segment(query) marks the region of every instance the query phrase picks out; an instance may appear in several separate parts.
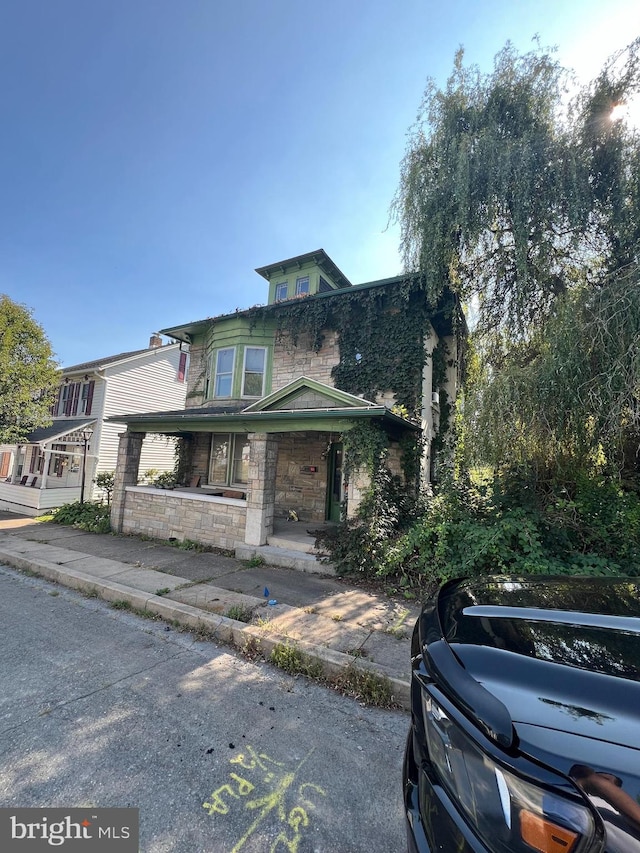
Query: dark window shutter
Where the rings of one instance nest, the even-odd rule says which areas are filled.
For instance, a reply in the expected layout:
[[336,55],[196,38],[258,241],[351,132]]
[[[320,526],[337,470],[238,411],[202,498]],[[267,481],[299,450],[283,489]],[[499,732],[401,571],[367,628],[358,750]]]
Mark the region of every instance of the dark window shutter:
[[187,356],[186,352],[181,352],[180,354],[178,372],[178,382],[185,382],[185,377]]
[[63,387],[59,386],[56,394],[55,401],[52,405],[51,410],[51,416],[55,416],[59,414],[59,408],[62,388]]
[[79,395],[80,396],[81,383],[74,383],[73,390],[72,388],[73,393],[72,404],[70,413],[73,415],[77,415]]
[[91,414],[92,402],[94,393],[95,381],[90,381],[86,401],[86,405],[85,414],[87,415]]
[[30,463],[30,467],[29,469],[30,473],[35,473],[39,454],[37,447],[33,447],[32,450]]

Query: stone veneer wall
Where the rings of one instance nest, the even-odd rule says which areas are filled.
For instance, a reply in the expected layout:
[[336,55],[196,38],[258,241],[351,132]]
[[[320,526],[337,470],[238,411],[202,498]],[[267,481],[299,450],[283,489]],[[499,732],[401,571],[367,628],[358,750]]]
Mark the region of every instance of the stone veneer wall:
[[204,344],[190,346],[189,364],[187,378],[187,394],[185,404],[185,408],[202,406],[204,402],[204,392],[206,365]]
[[122,533],[144,535],[160,539],[176,538],[181,541],[185,539],[226,549],[233,550],[237,541],[244,541],[247,511],[245,502],[239,500],[201,496],[186,492],[170,491],[141,487],[130,487],[126,489]]
[[[287,518],[289,510],[296,510],[301,521],[311,521],[320,522],[325,520],[327,480],[328,475],[326,453],[329,438],[328,434],[312,432],[304,433],[283,433],[278,435],[278,457],[276,479],[275,518]],[[300,472],[301,466],[316,466],[319,472],[310,474]]]
[[192,467],[193,476],[201,476],[201,484],[206,484],[208,481],[208,476],[211,447],[211,433],[194,433],[192,440],[193,444]]
[[331,375],[331,370],[339,361],[339,346],[336,332],[326,329],[322,348],[316,353],[311,348],[308,336],[301,334],[297,346],[293,346],[289,335],[284,333],[281,340],[276,339],[274,346],[272,377],[272,391],[277,391],[288,383],[302,376],[330,385],[334,384]]

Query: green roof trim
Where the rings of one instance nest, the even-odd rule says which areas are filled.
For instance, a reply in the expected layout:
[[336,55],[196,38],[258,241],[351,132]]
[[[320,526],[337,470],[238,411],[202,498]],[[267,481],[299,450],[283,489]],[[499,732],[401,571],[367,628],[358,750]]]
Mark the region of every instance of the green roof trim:
[[339,289],[351,287],[351,283],[323,249],[319,249],[314,251],[278,262],[257,268],[254,270],[268,281],[270,281],[273,274],[285,274],[287,270],[296,266],[299,268],[306,264],[314,264],[334,280]]
[[420,425],[397,416],[384,406],[370,406],[359,408],[346,408],[323,410],[285,410],[208,415],[190,415],[188,410],[154,414],[111,416],[108,421],[126,424],[129,432],[147,432],[176,435],[192,432],[230,433],[263,433],[306,431],[342,431],[350,428],[356,419],[379,419],[391,432],[402,432],[406,430],[420,431]]
[[[421,273],[408,273],[401,275],[346,287],[341,289],[322,292],[303,297],[299,299],[286,300],[268,305],[256,305],[247,309],[237,310],[231,313],[183,324],[160,330],[159,334],[165,335],[187,343],[192,343],[193,335],[204,331],[215,322],[239,316],[249,316],[257,312],[281,311],[286,309],[288,305],[294,306],[302,301],[332,298],[340,298],[341,295],[401,283],[419,276]],[[434,309],[434,317],[441,312],[442,308]]]

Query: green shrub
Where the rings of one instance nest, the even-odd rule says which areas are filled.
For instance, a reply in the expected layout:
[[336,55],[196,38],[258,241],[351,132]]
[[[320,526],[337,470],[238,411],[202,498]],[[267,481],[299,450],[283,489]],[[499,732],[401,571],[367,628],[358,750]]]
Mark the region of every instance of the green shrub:
[[96,485],[100,489],[106,494],[107,505],[110,505],[111,501],[111,497],[113,492],[115,479],[115,471],[109,471],[105,472],[101,472],[97,474],[94,481]]
[[101,503],[87,502],[82,503],[78,502],[67,504],[55,510],[52,520],[56,523],[73,526],[79,529],[97,533],[107,533],[111,531],[109,506]]
[[151,485],[157,488],[168,489],[174,489],[177,484],[176,475],[172,472],[163,472],[156,477],[151,483]]

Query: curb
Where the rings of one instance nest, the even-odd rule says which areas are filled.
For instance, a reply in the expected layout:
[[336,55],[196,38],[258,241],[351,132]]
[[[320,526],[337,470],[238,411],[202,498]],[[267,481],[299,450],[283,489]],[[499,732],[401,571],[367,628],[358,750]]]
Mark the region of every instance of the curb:
[[312,661],[321,665],[324,675],[334,677],[349,669],[382,677],[390,682],[394,701],[405,711],[410,710],[410,686],[408,682],[390,674],[381,666],[362,658],[358,658],[303,640],[292,641],[289,637],[192,606],[150,593],[140,591],[116,582],[98,578],[45,560],[29,559],[0,547],[0,560],[15,569],[31,572],[45,579],[90,595],[95,595],[108,602],[124,601],[133,608],[146,611],[167,621],[174,622],[188,629],[206,632],[212,639],[244,651],[249,646],[256,646],[268,661],[274,648],[281,645],[294,646],[299,649]]

